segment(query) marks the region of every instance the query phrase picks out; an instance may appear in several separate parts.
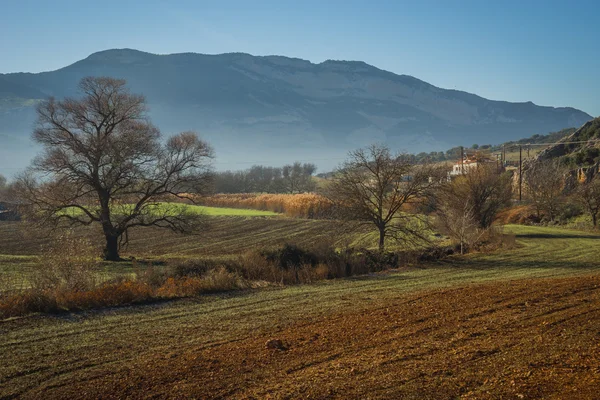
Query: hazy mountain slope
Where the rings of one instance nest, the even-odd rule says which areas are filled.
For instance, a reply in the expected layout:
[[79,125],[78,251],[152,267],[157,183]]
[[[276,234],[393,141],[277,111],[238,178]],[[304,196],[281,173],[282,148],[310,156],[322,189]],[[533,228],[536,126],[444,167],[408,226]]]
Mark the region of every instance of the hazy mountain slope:
[[258,57],[240,53],[216,55],[191,54],[157,55],[126,49],[99,52],[60,70],[36,74],[22,73],[0,75],[0,134],[22,137],[30,132],[33,119],[32,104],[47,96],[75,96],[78,81],[84,76],[95,75],[113,76],[127,79],[132,91],[146,94],[153,120],[166,133],[191,129],[199,131],[216,145],[218,153],[235,159],[278,162],[268,150],[276,149],[279,156],[292,157],[291,149],[295,149],[301,158],[338,156],[344,150],[376,141],[385,141],[397,148],[409,151],[440,150],[461,144],[499,142],[580,125],[592,117],[574,108],[539,107],[531,103],[512,103],[488,100],[465,92],[441,89],[409,76],[390,73],[361,62],[331,61],[316,64],[303,60],[278,56]]

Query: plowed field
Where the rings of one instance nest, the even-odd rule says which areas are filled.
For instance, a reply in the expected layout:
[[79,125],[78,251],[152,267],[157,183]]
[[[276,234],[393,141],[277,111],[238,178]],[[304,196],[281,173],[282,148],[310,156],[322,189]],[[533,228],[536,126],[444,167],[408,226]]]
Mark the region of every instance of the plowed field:
[[56,316],[36,316],[0,322],[0,398],[52,399],[57,398],[226,398],[239,399],[288,398],[529,399],[597,399],[600,388],[600,260],[598,256],[599,236],[547,228],[515,228],[521,248],[510,251],[452,259],[443,263],[386,274],[277,289],[267,289],[145,306]]

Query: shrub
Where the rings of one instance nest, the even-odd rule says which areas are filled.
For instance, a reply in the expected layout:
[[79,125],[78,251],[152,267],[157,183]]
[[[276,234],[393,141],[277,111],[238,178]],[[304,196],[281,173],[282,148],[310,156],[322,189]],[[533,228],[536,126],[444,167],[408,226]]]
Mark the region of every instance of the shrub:
[[171,268],[166,268],[162,266],[153,265],[152,263],[148,263],[146,267],[140,267],[134,259],[133,263],[133,267],[135,279],[137,282],[149,285],[151,287],[156,288],[162,286],[166,281],[172,274]]
[[175,260],[168,263],[170,271],[172,276],[177,278],[188,277],[198,277],[206,273],[215,266],[213,262],[209,260],[203,259],[186,259],[184,260]]
[[248,280],[261,280],[276,283],[286,284],[293,283],[307,283],[322,279],[332,279],[376,272],[398,267],[401,259],[399,253],[390,252],[382,253],[365,249],[359,249],[347,248],[338,252],[332,247],[318,245],[313,248],[302,248],[288,243],[279,248],[252,251],[245,254],[239,260],[237,267],[243,277]]
[[205,275],[201,281],[200,289],[202,293],[222,292],[243,289],[248,287],[245,281],[235,272],[230,272],[224,267],[219,267],[221,268],[211,270]]
[[315,265],[318,261],[317,256],[306,250],[302,249],[295,245],[290,244],[286,244],[282,247],[274,250],[263,250],[262,253],[263,257],[268,261],[273,262],[278,265],[281,269],[298,268],[304,264]]
[[558,221],[561,223],[565,223],[574,218],[583,215],[584,213],[583,209],[580,204],[572,201],[568,201],[563,204],[559,211]]
[[72,232],[67,232],[52,241],[51,245],[43,249],[39,262],[31,270],[28,279],[32,289],[39,291],[84,291],[92,289],[98,284],[98,269],[99,263],[94,255],[94,250],[89,241],[85,239],[74,237]]
[[220,267],[209,271],[201,277],[197,276],[169,277],[161,287],[157,289],[156,295],[163,298],[186,297],[207,293],[213,293],[244,289],[249,287],[247,283],[238,273],[229,271],[224,267]]
[[14,293],[10,293],[0,296],[0,316],[5,318],[10,317],[17,316],[33,312],[54,312],[58,310],[58,306],[56,299],[43,292],[32,290],[25,290]]
[[513,234],[508,234],[504,233],[502,227],[491,227],[485,231],[478,242],[474,245],[474,249],[483,252],[495,251],[501,249],[512,249],[516,247],[516,236]]

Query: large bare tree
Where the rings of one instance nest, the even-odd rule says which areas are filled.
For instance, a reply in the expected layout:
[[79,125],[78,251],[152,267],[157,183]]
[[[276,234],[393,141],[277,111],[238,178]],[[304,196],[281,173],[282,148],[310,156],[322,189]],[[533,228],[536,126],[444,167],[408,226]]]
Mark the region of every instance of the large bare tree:
[[124,80],[102,77],[88,77],[79,82],[83,97],[78,99],[68,98],[60,101],[53,98],[40,104],[37,110],[38,118],[33,137],[35,141],[43,146],[43,152],[37,157],[28,171],[20,177],[16,185],[19,195],[30,207],[30,216],[55,226],[99,224],[106,240],[104,253],[105,259],[115,261],[120,259],[119,246],[126,241],[129,229],[140,226],[154,226],[167,228],[179,232],[192,232],[200,226],[202,218],[188,211],[180,205],[161,203],[171,197],[187,198],[186,193],[202,193],[207,189],[211,174],[210,162],[213,156],[212,149],[193,132],[185,132],[170,138],[163,144],[159,130],[148,120],[144,97],[129,93]]
[[333,203],[337,212],[337,216],[343,219],[360,221],[375,226],[379,234],[379,250],[384,251],[386,238],[410,241],[423,241],[427,239],[427,234],[424,228],[424,221],[411,213],[408,206],[423,202],[427,197],[431,189],[439,184],[444,172],[442,168],[429,165],[415,165],[410,163],[407,158],[401,155],[392,155],[388,147],[380,145],[374,145],[351,152],[349,157],[335,173],[324,192]]

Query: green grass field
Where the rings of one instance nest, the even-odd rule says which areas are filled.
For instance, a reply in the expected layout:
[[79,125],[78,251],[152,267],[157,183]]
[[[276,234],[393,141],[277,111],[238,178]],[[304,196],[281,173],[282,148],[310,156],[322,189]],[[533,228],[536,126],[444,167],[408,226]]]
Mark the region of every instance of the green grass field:
[[[403,271],[315,283],[317,284],[258,290],[172,302],[164,304],[118,309],[105,312],[75,313],[64,316],[14,320],[0,325],[0,346],[4,361],[0,366],[0,397],[29,393],[30,398],[43,394],[43,390],[62,386],[121,370],[142,357],[152,354],[165,354],[185,348],[198,351],[266,332],[281,329],[299,322],[308,323],[350,308],[356,312],[416,292],[492,282],[502,282],[530,279],[533,286],[537,279],[600,274],[600,260],[598,256],[599,235],[555,228],[511,226],[506,228],[517,235],[518,248],[489,254],[472,254],[465,257],[453,257],[437,263],[418,266]],[[290,231],[308,225],[307,220],[296,226],[290,220]],[[10,263],[17,263],[21,258],[9,256]],[[240,236],[253,234],[243,230]]]
[[[277,216],[281,214],[269,211],[265,211],[245,209],[218,207],[211,207],[178,203],[159,203],[151,208],[157,212],[155,213],[179,214],[183,212],[190,212],[196,214],[201,214],[209,216],[233,216],[256,217]],[[122,210],[124,212],[131,212],[133,205],[124,205],[120,206],[113,206],[112,211],[117,214]],[[71,208],[69,212],[76,214],[82,213],[80,209]]]
[[[164,229],[150,228],[133,229],[130,234],[128,247],[122,251],[123,258],[134,257],[139,260],[138,267],[145,267],[146,261],[155,262],[177,259],[230,259],[252,250],[280,246],[289,243],[304,247],[320,244],[355,245],[366,246],[375,245],[370,230],[355,226],[345,226],[341,233],[337,222],[331,221],[288,218],[283,216],[259,215],[260,211],[231,209],[207,208],[215,214],[210,216],[208,225],[204,231],[196,235],[182,235]],[[9,288],[11,282],[18,287],[27,286],[27,271],[38,262],[43,249],[51,245],[52,239],[18,222],[0,222],[0,291],[3,280]],[[101,254],[103,236],[97,226],[76,229],[73,234],[75,238],[82,237],[94,242],[97,254]],[[110,277],[121,274],[133,273],[132,262],[122,262],[117,264],[105,262],[102,272]],[[231,214],[238,211],[249,212],[251,216]],[[230,214],[219,215],[224,210]],[[351,229],[350,234],[345,230]]]
[[265,211],[245,209],[227,208],[215,207],[211,207],[195,205],[186,205],[187,209],[196,213],[211,216],[242,216],[247,217],[272,216],[276,216],[281,215],[270,211]]
[[[247,251],[290,243],[305,247],[325,243],[341,246],[348,245],[370,246],[375,244],[375,236],[367,229],[356,227],[352,233],[344,232],[340,233],[338,224],[334,221],[309,220],[267,216],[237,216],[230,213],[246,210],[212,208],[211,225],[207,230],[199,235],[181,235],[158,229],[141,229],[132,231],[129,246],[122,252],[125,257],[134,256],[139,260],[156,261],[195,258],[228,259],[237,257]],[[558,254],[561,266],[570,267],[564,262],[575,263],[579,260],[584,263],[596,263],[595,248],[596,236],[562,228],[509,226],[505,229],[526,240],[534,239],[535,246],[528,246],[527,250],[517,249],[507,253],[490,256],[476,254],[453,260],[453,264],[475,264],[491,273],[497,266],[499,261],[503,261],[502,272],[508,267],[513,269],[521,265],[523,274],[532,268],[539,268],[554,263],[554,257],[544,259],[549,254]],[[37,262],[41,249],[49,245],[50,239],[30,233],[19,223],[5,222],[0,224],[0,282],[11,282],[18,287],[27,286],[26,271]],[[133,272],[131,261],[114,265],[108,262],[102,270],[109,277],[121,274],[129,274]],[[98,254],[102,243],[102,235],[94,228],[77,230],[78,235],[98,240]],[[540,236],[542,231],[553,240],[536,241],[533,232]],[[504,262],[506,256],[510,262]],[[514,270],[514,274],[522,273]]]

